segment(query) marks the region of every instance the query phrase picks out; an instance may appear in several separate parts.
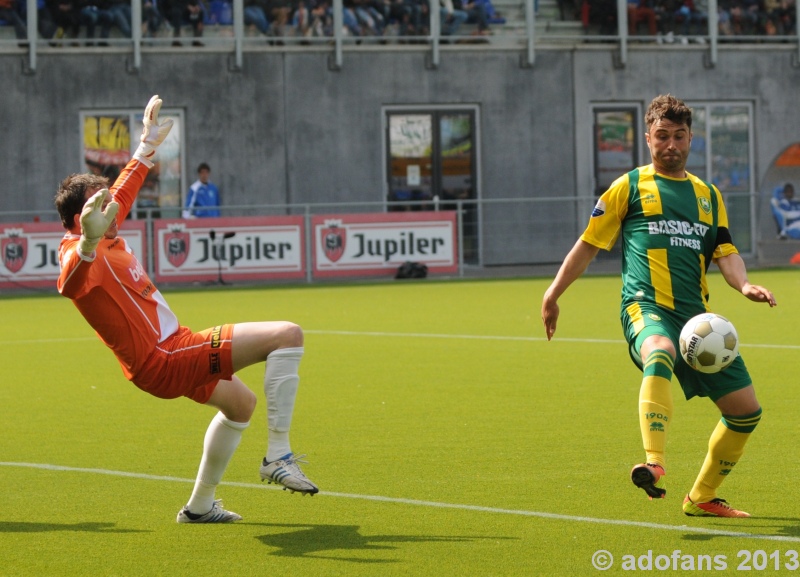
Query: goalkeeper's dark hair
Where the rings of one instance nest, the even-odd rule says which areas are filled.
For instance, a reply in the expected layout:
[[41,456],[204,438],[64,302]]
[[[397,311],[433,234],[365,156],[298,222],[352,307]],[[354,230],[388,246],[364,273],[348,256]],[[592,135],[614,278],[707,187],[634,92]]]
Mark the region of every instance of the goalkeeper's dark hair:
[[97,190],[109,187],[109,179],[104,176],[92,174],[71,174],[61,182],[56,194],[54,201],[64,228],[68,230],[73,227],[75,215],[80,214],[86,201],[86,194],[88,190]]
[[666,119],[678,124],[686,124],[691,130],[692,122],[692,109],[685,105],[683,101],[669,94],[656,96],[650,104],[645,115],[645,122],[648,132],[652,125],[662,119]]

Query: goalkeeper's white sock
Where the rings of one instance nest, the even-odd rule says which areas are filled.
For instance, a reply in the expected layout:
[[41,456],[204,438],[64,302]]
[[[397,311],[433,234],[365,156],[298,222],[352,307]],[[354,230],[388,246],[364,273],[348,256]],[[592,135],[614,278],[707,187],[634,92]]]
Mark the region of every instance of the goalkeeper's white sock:
[[203,515],[212,509],[216,487],[220,482],[231,457],[240,442],[242,433],[250,424],[231,421],[219,411],[212,420],[205,435],[203,455],[195,485],[192,495],[187,505],[189,512]]
[[299,381],[299,365],[304,351],[303,347],[281,348],[268,354],[264,382],[264,388],[267,404],[268,440],[266,458],[268,462],[277,460],[291,452],[289,433]]

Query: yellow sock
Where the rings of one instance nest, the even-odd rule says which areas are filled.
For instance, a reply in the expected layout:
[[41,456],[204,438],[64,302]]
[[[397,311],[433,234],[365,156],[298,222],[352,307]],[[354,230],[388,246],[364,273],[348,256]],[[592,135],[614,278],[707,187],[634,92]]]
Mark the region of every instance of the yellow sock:
[[665,452],[667,431],[672,418],[673,406],[671,387],[671,380],[674,362],[671,356],[664,350],[656,349],[650,353],[644,363],[643,371],[644,375],[640,390],[639,403],[639,416],[641,433],[646,456],[646,462],[658,464],[665,468]]
[[757,412],[743,416],[723,416],[713,432],[709,441],[709,449],[701,470],[689,495],[690,499],[696,503],[702,503],[710,501],[716,498],[716,490],[721,484],[742,456],[746,442],[760,420],[762,412],[760,408]]

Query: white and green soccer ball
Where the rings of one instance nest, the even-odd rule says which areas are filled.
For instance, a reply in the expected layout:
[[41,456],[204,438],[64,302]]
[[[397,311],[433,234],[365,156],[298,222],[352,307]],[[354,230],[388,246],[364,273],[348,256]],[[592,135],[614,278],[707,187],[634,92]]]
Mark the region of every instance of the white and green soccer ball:
[[687,364],[694,369],[703,373],[716,373],[728,367],[738,355],[738,334],[733,324],[723,316],[712,313],[704,313],[694,317],[688,321],[682,330],[679,339],[680,351],[681,355]]

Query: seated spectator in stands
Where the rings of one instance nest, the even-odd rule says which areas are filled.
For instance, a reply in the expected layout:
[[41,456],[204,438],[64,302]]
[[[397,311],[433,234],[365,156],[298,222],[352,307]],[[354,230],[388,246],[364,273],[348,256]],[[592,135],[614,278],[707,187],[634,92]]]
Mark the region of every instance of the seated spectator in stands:
[[253,26],[262,34],[266,36],[269,34],[269,24],[266,12],[268,5],[266,0],[244,0],[244,24],[247,26]]
[[333,18],[330,0],[301,0],[295,13],[292,24],[295,28],[296,33],[301,36],[308,37],[329,37],[333,35]]
[[371,36],[382,36],[385,23],[383,16],[378,8],[372,2],[372,0],[353,0],[353,7],[356,17],[361,28],[361,34]]
[[782,36],[795,34],[795,10],[796,8],[794,0],[764,0],[764,7],[766,18],[764,26],[766,35],[775,35]]
[[97,25],[101,23],[101,18],[102,8],[101,4],[102,0],[83,0],[83,5],[81,9],[81,24],[85,26],[86,32],[86,38],[89,40],[88,45],[93,46],[94,42],[90,41],[95,38],[96,29]]
[[109,38],[112,26],[118,28],[122,36],[126,38],[131,38],[131,9],[130,0],[103,0],[101,7],[100,14],[101,32],[100,37],[104,39]]
[[[271,27],[270,32],[271,36],[278,38],[284,37],[285,33],[284,29],[288,22],[292,13],[292,5],[290,0],[268,0],[267,4],[266,13],[268,18],[271,22]],[[278,46],[283,44],[283,40],[277,40]]]
[[800,201],[794,199],[795,192],[794,187],[791,183],[787,182],[782,186],[777,187],[774,191],[771,201],[771,207],[778,229],[778,234],[779,238],[783,239],[787,238],[800,239]]
[[16,0],[0,0],[0,19],[4,20],[14,27],[15,35],[18,40],[25,40],[27,37],[27,26],[18,9],[17,2]]
[[161,26],[164,19],[158,9],[157,0],[142,0],[142,20],[144,27],[144,36],[149,37],[156,37]]
[[590,32],[590,26],[594,25],[598,27],[598,34],[606,36],[617,34],[617,12],[615,0],[583,0],[581,7],[581,20],[585,34]]
[[50,15],[56,27],[61,29],[63,34],[68,38],[72,39],[77,38],[80,32],[81,18],[81,6],[79,0],[47,0]]
[[485,36],[490,34],[489,28],[488,17],[486,6],[482,0],[453,0],[454,8],[459,9],[467,13],[468,17],[466,22],[470,24],[477,24],[477,35]]
[[699,4],[696,4],[694,0],[684,0],[674,14],[676,23],[680,25],[679,33],[683,37],[695,34],[704,36],[708,34],[707,28],[708,16],[707,11],[700,8]]
[[459,28],[468,18],[468,14],[462,10],[459,10],[455,8],[452,0],[440,0],[441,7],[440,14],[441,36],[454,36],[458,35]]
[[193,46],[203,46],[202,42],[197,39],[202,37],[205,17],[205,11],[202,3],[198,0],[162,0],[162,6],[163,13],[173,30],[173,46],[182,46],[181,42],[177,40],[181,35],[181,27],[185,25],[191,25],[194,39],[192,43]]
[[628,31],[629,35],[636,35],[639,23],[645,21],[647,26],[648,35],[655,37],[657,34],[657,26],[656,13],[651,0],[628,0],[627,4],[628,24]]

